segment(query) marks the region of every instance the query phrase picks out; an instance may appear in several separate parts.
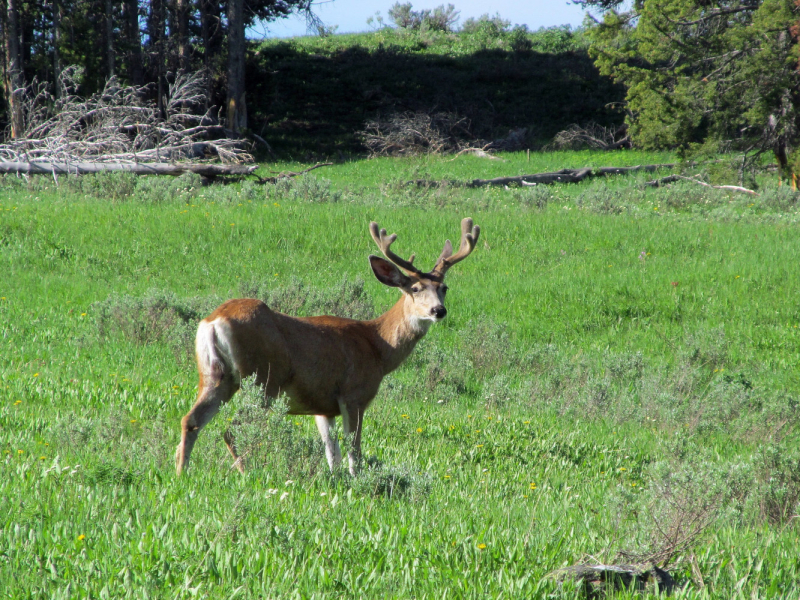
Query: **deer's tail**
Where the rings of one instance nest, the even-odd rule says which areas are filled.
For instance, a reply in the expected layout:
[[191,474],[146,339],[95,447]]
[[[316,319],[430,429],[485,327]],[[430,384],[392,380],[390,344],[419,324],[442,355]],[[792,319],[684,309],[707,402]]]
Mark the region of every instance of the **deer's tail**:
[[238,384],[239,376],[235,364],[226,329],[218,319],[210,322],[202,321],[198,328],[195,345],[198,368],[203,376],[218,381],[227,375],[232,377]]

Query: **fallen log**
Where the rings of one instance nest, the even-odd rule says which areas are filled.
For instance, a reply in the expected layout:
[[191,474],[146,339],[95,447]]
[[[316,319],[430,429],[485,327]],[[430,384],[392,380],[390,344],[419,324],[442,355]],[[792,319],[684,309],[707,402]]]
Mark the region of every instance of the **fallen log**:
[[669,595],[676,589],[676,582],[669,572],[655,565],[620,565],[582,564],[564,568],[548,575],[557,579],[560,583],[570,579],[579,584],[580,598],[598,599],[622,590],[642,592],[648,591],[652,593],[659,592]]
[[577,183],[590,177],[639,172],[651,172],[656,170],[677,167],[676,163],[641,165],[627,167],[605,167],[595,168],[587,167],[579,169],[564,169],[554,172],[486,179],[474,179],[470,181],[444,180],[439,181],[420,179],[410,181],[406,184],[427,187],[444,184],[456,186],[469,187],[521,185],[530,185],[564,183]]
[[276,173],[273,177],[259,178],[259,184],[268,184],[266,183],[274,184],[283,179],[288,179],[306,174],[311,171],[324,166],[331,166],[335,163],[329,162],[324,163],[317,163],[311,167],[299,172],[293,172],[289,171]]
[[127,172],[139,175],[166,175],[177,176],[189,172],[198,174],[205,177],[213,177],[221,175],[249,175],[257,169],[258,165],[189,164],[151,163],[82,162],[59,163],[51,162],[0,162],[0,173],[51,174],[85,174],[105,172]]
[[645,183],[645,187],[659,187],[682,180],[689,181],[709,188],[733,191],[745,193],[749,195],[757,196],[759,195],[755,191],[741,186],[727,185],[712,185],[694,178],[678,175],[670,175],[663,178],[646,182]]

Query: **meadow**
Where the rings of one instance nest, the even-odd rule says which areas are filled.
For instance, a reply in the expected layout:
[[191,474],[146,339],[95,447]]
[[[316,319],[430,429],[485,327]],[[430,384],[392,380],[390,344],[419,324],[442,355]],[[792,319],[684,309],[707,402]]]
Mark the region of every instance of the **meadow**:
[[[556,581],[559,568],[586,562],[661,561],[677,580],[676,598],[797,598],[800,593],[797,511],[800,498],[800,358],[799,195],[763,175],[756,197],[681,183],[658,189],[643,187],[653,174],[611,177],[561,187],[505,188],[413,187],[403,182],[419,178],[470,179],[574,167],[668,162],[672,155],[631,152],[505,153],[502,162],[469,157],[351,160],[273,186],[244,182],[203,186],[200,178],[3,178],[0,187],[0,598],[579,598],[575,583]],[[428,269],[467,215],[483,228],[476,252],[449,272],[448,317],[433,328],[404,365],[388,377],[365,417],[363,447],[367,461],[358,477],[328,472],[312,418],[260,411],[257,389],[237,394],[199,438],[187,476],[175,478],[173,458],[181,419],[195,399],[197,380],[191,349],[197,322],[228,297],[257,296],[290,315],[329,313],[369,319],[392,306],[399,294],[375,281],[366,256],[379,253],[366,228],[371,219],[399,235],[394,249]],[[220,435],[230,425],[253,449],[246,475],[234,471]],[[614,598],[657,597],[650,591],[611,593]],[[302,165],[264,164],[261,175]]]

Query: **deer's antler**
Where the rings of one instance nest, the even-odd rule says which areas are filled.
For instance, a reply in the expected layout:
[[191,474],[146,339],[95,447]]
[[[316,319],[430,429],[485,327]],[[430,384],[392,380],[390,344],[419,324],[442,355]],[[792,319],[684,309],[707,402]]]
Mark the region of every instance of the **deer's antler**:
[[393,263],[410,273],[421,275],[423,273],[412,264],[415,257],[413,253],[407,261],[394,254],[390,249],[391,244],[396,240],[397,234],[387,235],[386,229],[379,229],[378,223],[371,222],[369,226],[371,235],[383,254]]
[[473,226],[473,222],[471,218],[464,218],[461,223],[462,233],[460,247],[459,251],[454,255],[452,245],[450,240],[446,240],[443,250],[431,274],[443,277],[449,268],[453,265],[467,257],[474,249],[480,234],[480,230],[479,226]]

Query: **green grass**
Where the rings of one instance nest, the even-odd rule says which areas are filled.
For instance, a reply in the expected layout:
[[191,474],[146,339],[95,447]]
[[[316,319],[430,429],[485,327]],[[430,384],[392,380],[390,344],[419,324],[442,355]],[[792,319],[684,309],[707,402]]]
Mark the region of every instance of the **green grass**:
[[[569,584],[561,589],[549,574],[564,566],[595,559],[613,562],[619,550],[644,554],[664,544],[658,531],[689,517],[709,518],[709,526],[672,559],[679,598],[795,598],[800,593],[796,521],[800,466],[797,448],[800,294],[797,196],[762,180],[758,199],[686,184],[658,190],[640,187],[649,176],[608,178],[572,186],[526,189],[407,188],[399,183],[418,176],[461,179],[605,164],[633,164],[671,160],[665,155],[566,153],[554,155],[504,155],[505,163],[468,158],[353,161],[325,168],[291,185],[200,187],[198,181],[109,177],[62,180],[57,191],[51,179],[4,179],[0,191],[0,575],[2,597],[397,597],[576,597]],[[448,318],[432,330],[405,365],[387,379],[365,418],[363,448],[372,465],[356,478],[326,472],[311,418],[263,416],[264,442],[254,468],[243,477],[234,472],[220,435],[236,412],[253,415],[247,395],[239,395],[200,436],[187,478],[175,479],[173,459],[181,418],[193,401],[197,379],[190,355],[195,321],[223,300],[251,290],[280,304],[303,294],[297,313],[348,303],[347,310],[384,311],[398,296],[370,276],[366,256],[377,251],[366,229],[370,219],[399,234],[397,251],[430,266],[465,215],[483,228],[477,251],[449,273]],[[265,170],[297,169],[301,164],[278,164]]]

